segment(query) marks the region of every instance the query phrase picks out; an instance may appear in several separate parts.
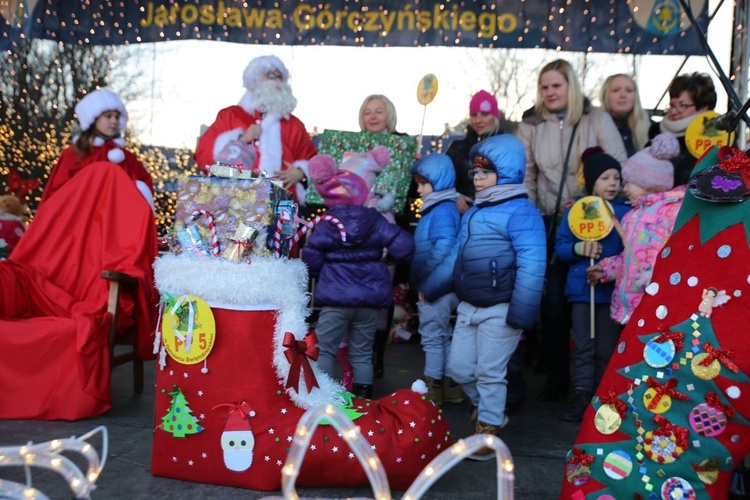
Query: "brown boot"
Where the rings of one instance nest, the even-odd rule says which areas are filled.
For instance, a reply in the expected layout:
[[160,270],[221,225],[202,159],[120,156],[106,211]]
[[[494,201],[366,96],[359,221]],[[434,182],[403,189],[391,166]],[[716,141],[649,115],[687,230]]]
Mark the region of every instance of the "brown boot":
[[442,398],[443,402],[454,403],[461,403],[465,398],[464,393],[460,385],[448,377],[443,377],[442,382]]
[[[482,434],[487,434],[495,436],[499,436],[501,426],[497,426],[485,423],[481,421],[477,420],[475,426],[475,435]],[[495,450],[491,448],[483,448],[466,457],[472,460],[481,461],[486,461],[495,458],[496,454]],[[508,418],[506,417],[503,425],[507,424]]]
[[434,379],[430,377],[424,376],[424,380],[428,390],[426,397],[436,405],[438,406],[442,405],[443,401],[443,389],[441,381]]

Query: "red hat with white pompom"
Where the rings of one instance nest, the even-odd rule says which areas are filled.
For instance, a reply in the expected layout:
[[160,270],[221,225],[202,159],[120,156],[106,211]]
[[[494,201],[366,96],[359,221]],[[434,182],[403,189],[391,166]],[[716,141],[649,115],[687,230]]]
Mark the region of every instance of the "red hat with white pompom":
[[237,409],[229,412],[227,422],[223,432],[247,432],[252,430],[249,418],[255,416],[255,411],[251,410],[246,403],[242,403]]
[[82,131],[88,130],[102,113],[115,110],[120,112],[119,125],[119,131],[125,130],[128,120],[128,113],[122,101],[117,94],[107,89],[100,89],[89,93],[78,102],[75,107],[75,111]]

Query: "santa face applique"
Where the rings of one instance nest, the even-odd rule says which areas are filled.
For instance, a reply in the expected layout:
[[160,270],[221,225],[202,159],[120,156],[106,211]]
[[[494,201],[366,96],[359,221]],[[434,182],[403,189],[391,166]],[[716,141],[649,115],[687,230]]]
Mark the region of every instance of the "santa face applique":
[[221,444],[225,466],[230,470],[237,472],[245,471],[251,467],[253,459],[253,451],[255,444],[255,440],[248,417],[255,415],[255,411],[244,411],[245,405],[229,413],[226,426],[221,436]]
[[252,432],[249,429],[245,431],[226,431],[222,433],[221,440],[221,444],[223,452],[224,462],[227,468],[233,471],[240,472],[247,470],[251,467],[253,458],[253,449],[255,444],[255,440]]

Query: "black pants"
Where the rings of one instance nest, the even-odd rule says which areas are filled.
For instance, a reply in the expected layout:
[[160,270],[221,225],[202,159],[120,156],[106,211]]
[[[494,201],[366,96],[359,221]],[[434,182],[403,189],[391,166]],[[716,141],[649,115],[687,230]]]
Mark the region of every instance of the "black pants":
[[[542,299],[541,314],[540,356],[541,360],[549,369],[547,381],[547,386],[553,386],[559,388],[563,392],[567,390],[570,378],[570,358],[569,354],[570,344],[571,312],[564,292],[569,265],[561,261],[554,255],[554,238],[549,238],[553,241],[548,242],[548,262],[545,273],[545,285]],[[551,218],[544,217],[546,226],[551,223]]]

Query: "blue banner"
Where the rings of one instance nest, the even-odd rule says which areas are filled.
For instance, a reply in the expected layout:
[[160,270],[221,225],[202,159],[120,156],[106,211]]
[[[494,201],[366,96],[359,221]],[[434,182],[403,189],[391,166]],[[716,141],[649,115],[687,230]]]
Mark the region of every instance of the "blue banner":
[[[412,0],[323,0],[314,2],[209,0],[49,0],[8,0],[0,2],[0,49],[7,50],[23,37],[49,39],[69,43],[100,44],[126,44],[188,39],[201,39],[260,44],[367,46],[433,46],[543,48],[573,51],[645,54],[701,54],[702,48],[678,0],[591,1],[587,0]],[[691,0],[693,12],[705,33],[708,23],[707,0]]]

